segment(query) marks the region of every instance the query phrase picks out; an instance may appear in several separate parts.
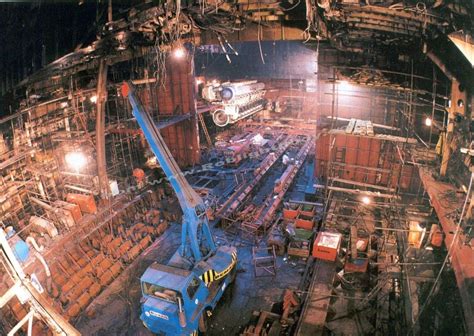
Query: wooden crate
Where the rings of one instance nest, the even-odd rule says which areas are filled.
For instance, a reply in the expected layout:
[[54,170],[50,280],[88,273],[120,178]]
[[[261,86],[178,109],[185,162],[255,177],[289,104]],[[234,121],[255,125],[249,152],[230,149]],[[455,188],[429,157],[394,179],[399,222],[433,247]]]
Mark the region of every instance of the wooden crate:
[[87,213],[94,214],[97,212],[97,208],[96,203],[93,196],[91,195],[69,193],[68,195],[67,193],[67,202],[77,204],[80,208],[83,213]]

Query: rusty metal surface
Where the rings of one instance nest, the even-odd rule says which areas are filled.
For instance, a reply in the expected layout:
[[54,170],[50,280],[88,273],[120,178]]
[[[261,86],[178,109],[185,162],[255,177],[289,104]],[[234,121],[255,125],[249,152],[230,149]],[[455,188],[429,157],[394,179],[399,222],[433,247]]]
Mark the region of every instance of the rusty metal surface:
[[308,335],[323,335],[325,328],[326,318],[328,313],[333,285],[334,277],[336,273],[336,263],[321,260],[317,260],[315,265],[311,282],[297,329],[295,335],[299,336]]
[[271,153],[262,161],[261,166],[257,169],[257,173],[253,179],[244,184],[235,191],[221,207],[217,212],[217,216],[222,219],[231,217],[241,207],[251,194],[254,189],[260,182],[271,168],[284,153],[294,139],[291,135],[287,137],[279,137],[279,148],[276,152]]
[[163,127],[161,131],[164,139],[177,163],[183,167],[195,165],[200,162],[200,150],[195,98],[195,83],[192,59],[189,57],[177,60],[169,56],[166,61],[166,77],[163,81],[163,85],[152,85],[142,88],[139,93],[142,102],[148,111],[153,111],[153,118]]
[[431,40],[442,34],[456,29],[456,25],[467,25],[469,4],[458,4],[456,9],[446,2],[429,3],[412,1],[401,2],[397,1],[370,2],[360,3],[356,1],[345,0],[341,1],[331,0],[318,1],[318,9],[311,9],[309,14],[315,18],[323,29],[322,34],[330,39],[333,45],[340,50],[362,53],[369,53],[375,50],[381,51],[388,46],[395,45],[399,48],[407,47],[422,39]]
[[[360,136],[345,134],[344,131],[333,130],[329,133],[321,133],[316,142],[316,149],[315,174],[320,178],[326,177],[328,173],[328,165],[331,170],[329,176],[337,177],[342,179],[382,186],[389,188],[397,188],[399,185],[401,189],[406,190],[413,184],[413,180],[416,176],[413,173],[413,167],[405,165],[394,159],[394,154],[396,149],[392,141],[402,140],[407,138],[394,137],[392,138],[387,137],[365,136]],[[400,175],[400,182],[398,178]]]
[[[463,200],[457,195],[455,186],[445,183],[436,181],[432,176],[430,171],[425,168],[420,168],[419,173],[421,180],[439,219],[445,235],[445,241],[447,248],[451,247],[450,252],[450,261],[455,274],[457,283],[461,297],[466,326],[470,335],[474,333],[474,256],[474,250],[468,245],[464,245],[465,236],[462,232],[453,244],[453,241],[457,227],[457,222],[452,218],[453,210],[457,208],[462,204]],[[448,202],[444,196],[447,192],[458,197],[457,201]]]
[[270,224],[275,215],[276,211],[280,206],[286,193],[293,182],[293,181],[306,159],[308,154],[312,147],[314,141],[313,137],[308,137],[305,144],[301,147],[295,159],[295,165],[290,165],[285,172],[289,174],[287,178],[282,182],[281,190],[276,195],[270,194],[268,198],[269,205],[265,207],[258,217],[256,218],[255,222],[259,227],[263,227],[265,231]]

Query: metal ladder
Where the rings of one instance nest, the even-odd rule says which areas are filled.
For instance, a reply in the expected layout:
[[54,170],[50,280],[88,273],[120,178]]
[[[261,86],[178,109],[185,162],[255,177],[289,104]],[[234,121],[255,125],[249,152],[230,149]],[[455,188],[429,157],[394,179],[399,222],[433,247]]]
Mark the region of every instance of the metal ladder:
[[207,144],[208,142],[209,147],[212,147],[212,141],[207,128],[205,124],[204,118],[203,117],[201,113],[197,113],[198,118],[205,136],[206,138]]

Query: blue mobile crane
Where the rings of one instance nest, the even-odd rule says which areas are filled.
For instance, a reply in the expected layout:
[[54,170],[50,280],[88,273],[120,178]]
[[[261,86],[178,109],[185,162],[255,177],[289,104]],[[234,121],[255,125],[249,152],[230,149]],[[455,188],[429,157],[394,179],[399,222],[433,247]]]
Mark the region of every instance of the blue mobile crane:
[[182,222],[181,245],[166,265],[155,262],[149,266],[140,279],[142,292],[141,319],[146,327],[154,333],[168,335],[193,335],[198,331],[205,332],[208,313],[213,310],[222,296],[224,291],[235,278],[237,258],[237,252],[235,247],[227,246],[216,246],[210,229],[206,211],[206,207],[200,196],[192,189],[173,157],[151,116],[145,110],[136,94],[133,86],[129,81],[122,85],[122,95],[128,97],[134,115],[160,165],[176,194],[183,213]]

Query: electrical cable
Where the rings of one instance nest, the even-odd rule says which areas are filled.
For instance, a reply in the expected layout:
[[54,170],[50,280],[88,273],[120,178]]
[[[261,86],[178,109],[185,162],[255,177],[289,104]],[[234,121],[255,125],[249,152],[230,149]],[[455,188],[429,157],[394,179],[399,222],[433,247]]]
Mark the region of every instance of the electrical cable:
[[263,53],[262,49],[260,36],[261,32],[260,33],[261,29],[260,23],[259,23],[257,36],[258,38],[258,42],[259,50],[261,58],[263,64],[265,64],[264,56]]
[[297,3],[289,8],[285,8],[280,6],[280,9],[285,12],[290,11],[296,8],[297,7],[298,7],[301,2],[301,0],[298,0]]

